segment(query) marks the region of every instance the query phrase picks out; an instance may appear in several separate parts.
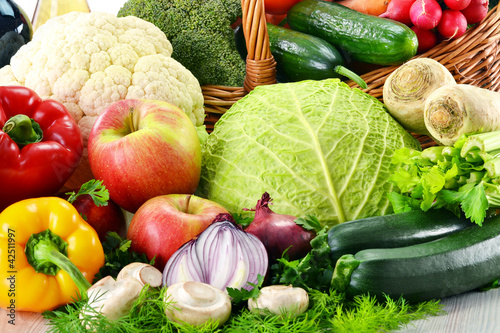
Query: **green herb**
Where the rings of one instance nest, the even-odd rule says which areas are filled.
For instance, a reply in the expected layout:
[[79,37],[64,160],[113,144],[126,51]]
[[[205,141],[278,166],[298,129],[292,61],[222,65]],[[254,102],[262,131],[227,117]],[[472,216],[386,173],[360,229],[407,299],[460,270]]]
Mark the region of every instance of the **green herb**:
[[259,293],[264,281],[264,277],[259,274],[257,277],[258,283],[256,284],[249,282],[246,283],[252,287],[253,287],[250,291],[243,288],[240,289],[228,287],[226,289],[228,293],[232,300],[232,302],[238,304],[249,299],[258,297]]
[[286,258],[286,253],[278,261],[278,263],[272,266],[271,270],[273,278],[271,283],[276,284],[289,284],[310,290],[312,285],[316,289],[325,291],[331,287],[331,281],[335,264],[330,257],[330,248],[327,240],[328,236],[327,232],[329,228],[325,227],[317,233],[316,237],[311,242],[312,249],[304,258],[296,260],[290,261]]
[[379,332],[402,328],[413,320],[422,319],[430,316],[443,314],[442,306],[436,301],[432,301],[411,305],[401,299],[396,301],[387,298],[387,302],[381,303],[374,298],[367,295],[358,297],[353,300],[346,299],[345,295],[332,290],[324,292],[313,290],[309,290],[310,308],[303,314],[294,318],[283,317],[271,315],[263,316],[253,313],[245,308],[239,308],[233,311],[232,315],[228,322],[219,329],[212,323],[201,327],[185,326],[169,321],[164,314],[166,309],[176,304],[164,301],[166,288],[157,289],[145,287],[140,296],[134,303],[133,308],[127,316],[112,322],[98,312],[85,314],[80,311],[86,305],[82,300],[65,307],[65,311],[47,311],[42,315],[49,320],[49,332],[87,332],[91,331],[111,333],[120,332],[187,332],[197,333],[212,332],[222,333],[227,332],[257,332],[262,333],[269,332],[292,333],[325,332]]
[[316,216],[315,216],[307,214],[305,215],[307,216],[295,219],[295,223],[301,226],[305,229],[308,230],[312,230],[318,232],[322,230],[321,224]]
[[151,264],[154,264],[154,259],[148,262],[146,255],[135,252],[130,249],[131,244],[131,240],[123,239],[115,232],[109,232],[106,236],[106,240],[102,243],[105,256],[105,264],[99,271],[94,278],[94,282],[104,277],[109,275],[116,278],[120,270],[129,263],[138,262],[142,262]]
[[82,184],[78,192],[79,193],[72,192],[68,192],[64,194],[69,195],[68,202],[73,203],[79,196],[87,194],[91,196],[95,205],[99,207],[100,206],[105,206],[108,204],[109,196],[109,192],[103,184],[103,181],[100,181],[93,179],[83,184]]
[[459,215],[463,212],[471,221],[481,225],[487,215],[490,208],[500,208],[500,131],[482,133],[476,133],[465,135],[452,146],[443,146],[431,147],[421,151],[405,148],[400,149],[395,152],[392,162],[399,167],[389,179],[399,188],[400,192],[392,191],[388,196],[396,213],[417,209],[425,211],[432,208],[446,208]]

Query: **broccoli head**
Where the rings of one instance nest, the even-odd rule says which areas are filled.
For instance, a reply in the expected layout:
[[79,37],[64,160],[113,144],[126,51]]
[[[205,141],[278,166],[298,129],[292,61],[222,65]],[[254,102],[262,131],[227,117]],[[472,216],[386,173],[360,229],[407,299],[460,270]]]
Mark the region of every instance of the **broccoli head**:
[[161,29],[172,44],[173,50],[172,57],[193,73],[201,85],[212,84],[231,86],[242,86],[245,74],[245,64],[238,53],[231,24],[241,15],[241,0],[128,0],[118,12],[119,17],[131,15],[141,18],[152,23]]

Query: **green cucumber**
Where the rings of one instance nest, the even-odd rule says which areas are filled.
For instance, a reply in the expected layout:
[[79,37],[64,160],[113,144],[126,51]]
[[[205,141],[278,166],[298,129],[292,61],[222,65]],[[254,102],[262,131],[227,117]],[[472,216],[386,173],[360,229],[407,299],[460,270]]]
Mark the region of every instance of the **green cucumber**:
[[390,248],[406,246],[422,243],[433,240],[472,226],[472,222],[464,217],[460,218],[450,211],[445,209],[433,209],[426,212],[419,210],[381,216],[377,216],[355,220],[339,224],[331,228],[328,232],[328,243],[331,251],[330,254],[332,261],[335,262],[344,254],[351,254],[365,249],[376,248]]
[[418,41],[416,35],[409,27],[399,22],[362,13],[334,2],[318,0],[305,0],[299,2],[290,9],[287,15],[287,21],[291,29],[321,38],[341,49],[347,61],[351,60],[380,65],[390,65],[401,64],[412,58],[417,53]]
[[360,251],[354,254],[346,254],[337,261],[332,280],[332,286],[339,290],[344,291],[349,298],[362,294],[369,294],[383,301],[386,295],[393,299],[397,299],[401,297],[410,302],[420,302],[434,299],[438,299],[467,292],[485,286],[500,277],[500,215],[488,218],[481,226],[475,225],[436,240],[404,247],[379,249],[369,249]]
[[[319,38],[286,28],[268,23],[267,26],[271,52],[276,62],[277,78],[278,82],[294,82],[304,80],[320,80],[330,78],[337,78],[342,79],[343,76],[354,81],[362,88],[366,88],[366,84],[358,75],[344,67],[345,62],[340,52],[331,44]],[[240,26],[236,28],[235,37],[237,49],[244,60],[247,53],[244,37],[243,30]]]

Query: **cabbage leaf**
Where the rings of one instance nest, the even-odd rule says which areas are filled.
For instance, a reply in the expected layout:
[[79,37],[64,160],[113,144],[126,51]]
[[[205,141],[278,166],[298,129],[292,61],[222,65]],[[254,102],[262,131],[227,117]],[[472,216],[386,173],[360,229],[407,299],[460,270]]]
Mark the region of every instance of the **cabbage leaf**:
[[420,143],[393,119],[380,101],[358,89],[352,89],[337,78],[318,81],[306,81],[259,86],[233,105],[219,120],[203,146],[202,172],[197,194],[221,204],[233,213],[246,214],[243,210],[253,208],[264,192],[268,192],[273,200],[273,212],[303,217],[307,214],[316,216],[323,226],[330,226],[354,219],[386,214],[393,211],[386,193],[393,191],[393,184],[387,180],[396,167],[390,163],[395,150],[406,147],[420,150]]

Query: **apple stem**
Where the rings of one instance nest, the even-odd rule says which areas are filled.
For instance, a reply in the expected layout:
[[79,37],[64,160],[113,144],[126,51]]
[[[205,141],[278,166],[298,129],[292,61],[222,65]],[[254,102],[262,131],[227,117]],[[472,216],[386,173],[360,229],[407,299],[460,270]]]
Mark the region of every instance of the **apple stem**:
[[134,124],[134,110],[131,106],[129,109],[129,114],[130,112],[129,118],[130,128],[131,132],[135,132],[136,130]]

